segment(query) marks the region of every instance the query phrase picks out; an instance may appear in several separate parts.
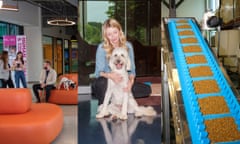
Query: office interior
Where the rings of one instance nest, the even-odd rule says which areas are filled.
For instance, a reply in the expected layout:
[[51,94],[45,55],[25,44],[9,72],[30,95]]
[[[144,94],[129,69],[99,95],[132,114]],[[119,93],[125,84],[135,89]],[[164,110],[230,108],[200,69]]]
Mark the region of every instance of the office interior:
[[[73,104],[54,104],[61,108],[63,112],[63,118],[62,129],[51,139],[51,143],[55,144],[100,143],[149,143],[153,144],[164,143],[229,143],[236,143],[240,142],[240,124],[238,116],[240,115],[239,97],[239,73],[240,69],[239,65],[240,59],[239,51],[240,41],[239,22],[240,10],[239,12],[240,2],[237,0],[206,0],[202,1],[196,0],[144,0],[140,1],[136,0],[103,1],[65,0],[56,0],[52,1],[44,0],[2,0],[3,4],[13,6],[18,11],[0,9],[0,51],[4,50],[3,43],[3,35],[22,35],[26,36],[27,57],[27,77],[28,89],[32,92],[32,85],[38,82],[40,72],[44,60],[48,59],[53,62],[53,67],[57,72],[58,77],[64,74],[78,74],[77,102]],[[114,17],[121,23],[124,33],[129,41],[133,44],[134,48],[136,69],[136,81],[150,85],[152,89],[152,94],[148,97],[136,99],[137,103],[141,106],[153,106],[157,113],[156,117],[148,117],[136,118],[131,114],[128,120],[114,122],[106,118],[98,120],[95,116],[98,108],[97,99],[91,96],[91,84],[95,79],[94,75],[95,65],[95,55],[98,44],[102,41],[101,36],[101,26],[105,20],[110,17]],[[174,42],[170,36],[172,31],[168,29],[169,23],[177,23],[178,20],[183,20],[192,21],[201,34],[197,33],[209,51],[208,54],[216,64],[221,76],[223,76],[219,83],[224,82],[228,90],[233,96],[225,97],[223,92],[218,95],[223,95],[226,104],[230,109],[228,113],[220,114],[215,114],[197,117],[200,112],[196,114],[195,112],[201,110],[199,107],[195,110],[191,111],[192,105],[200,103],[194,101],[193,104],[187,104],[185,98],[188,93],[184,94],[184,88],[190,86],[185,84],[181,77],[181,69],[177,63],[178,59],[174,55]],[[227,133],[236,132],[236,136],[227,136],[228,138],[218,141],[211,137],[208,132],[205,122],[210,119],[214,119],[222,118],[233,117],[233,124],[237,127],[237,131],[228,130],[221,130]],[[57,23],[50,25],[47,22],[54,19],[68,20],[76,22],[76,24],[62,26]],[[220,21],[216,26],[210,27],[207,22],[211,16],[216,16]],[[36,97],[32,94],[32,103],[36,104]],[[230,107],[229,98],[234,104],[234,108]]]

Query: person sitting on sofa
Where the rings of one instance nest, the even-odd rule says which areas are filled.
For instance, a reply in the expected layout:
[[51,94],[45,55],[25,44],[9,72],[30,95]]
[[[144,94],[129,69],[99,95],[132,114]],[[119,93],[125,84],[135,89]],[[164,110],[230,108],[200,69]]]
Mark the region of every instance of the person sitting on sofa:
[[50,96],[50,91],[53,89],[55,89],[55,85],[57,77],[56,71],[51,67],[51,62],[49,60],[45,60],[43,66],[43,68],[40,75],[40,83],[36,84],[33,85],[33,90],[34,94],[36,97],[38,101],[38,102],[42,102],[40,101],[39,90],[41,90],[45,89],[46,93],[46,102],[47,102]]

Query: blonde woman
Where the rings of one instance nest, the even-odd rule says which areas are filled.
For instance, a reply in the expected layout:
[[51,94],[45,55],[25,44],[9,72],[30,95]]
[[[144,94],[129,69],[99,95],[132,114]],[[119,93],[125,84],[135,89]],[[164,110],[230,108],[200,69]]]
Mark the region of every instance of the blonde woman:
[[111,72],[108,64],[108,59],[112,52],[114,48],[119,47],[123,48],[128,50],[131,62],[131,70],[127,73],[129,73],[129,80],[128,85],[125,89],[125,91],[130,91],[132,90],[134,97],[141,97],[148,96],[151,92],[151,88],[148,86],[143,84],[137,83],[134,82],[136,74],[135,69],[134,54],[134,50],[132,44],[126,40],[126,38],[122,30],[121,26],[117,20],[111,18],[105,21],[102,27],[102,33],[103,43],[99,44],[97,49],[96,56],[95,75],[96,79],[93,83],[92,86],[92,90],[93,96],[97,98],[99,100],[98,105],[102,104],[104,99],[107,86],[107,79],[111,79],[116,83],[118,83],[122,81],[122,79],[121,75],[117,74],[118,73]]

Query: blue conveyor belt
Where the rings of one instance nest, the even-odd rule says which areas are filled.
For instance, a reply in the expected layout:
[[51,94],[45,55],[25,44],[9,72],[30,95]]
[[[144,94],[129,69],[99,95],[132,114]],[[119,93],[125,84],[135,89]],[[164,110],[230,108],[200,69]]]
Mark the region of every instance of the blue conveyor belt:
[[[204,39],[197,25],[191,18],[183,20],[187,20],[187,24],[191,26],[191,28],[186,28],[182,29],[177,27],[178,25],[182,25],[185,23],[178,23],[178,18],[169,19],[168,24],[167,23],[171,43],[176,64],[178,70],[179,78],[182,90],[182,95],[186,114],[191,136],[193,143],[200,144],[206,144],[211,143],[207,133],[206,128],[204,121],[210,119],[214,119],[226,117],[233,117],[238,128],[238,131],[240,131],[240,107],[238,102],[228,83],[217,62],[213,54],[208,45]],[[209,97],[212,96],[223,96],[226,102],[230,112],[229,113],[217,114],[204,115],[201,113],[198,101],[199,98]],[[193,82],[200,80],[208,80],[210,79],[215,80],[217,83],[220,90],[218,93],[196,94],[194,89]],[[189,68],[195,67],[198,66],[209,66],[214,75],[210,76],[193,78],[191,77],[189,72]],[[188,64],[185,58],[188,56],[193,56],[196,55],[204,55],[208,63],[200,64]],[[202,52],[193,52],[183,53],[183,46],[196,45],[201,46]],[[196,38],[198,42],[194,43],[182,44],[180,40],[182,38],[188,38],[192,37]],[[182,36],[178,33],[183,30],[189,30],[193,31],[194,35],[186,35]],[[240,137],[239,140],[235,141],[221,142],[221,144],[230,143],[235,144],[240,143]]]

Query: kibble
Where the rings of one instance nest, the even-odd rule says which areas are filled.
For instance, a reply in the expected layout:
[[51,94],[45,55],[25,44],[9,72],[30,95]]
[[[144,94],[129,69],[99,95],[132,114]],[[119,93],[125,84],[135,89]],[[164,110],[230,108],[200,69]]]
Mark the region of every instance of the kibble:
[[193,31],[187,30],[182,31],[178,32],[178,35],[194,35]]
[[220,90],[216,81],[211,79],[209,79],[205,80],[193,81],[193,85],[195,89],[195,93],[198,94],[214,93],[219,93]]
[[209,120],[205,120],[206,130],[208,132],[208,136],[211,142],[211,143],[224,142],[228,142],[233,141],[240,140],[240,131],[239,131],[235,122],[233,118],[231,117],[226,117],[222,118],[218,118]]
[[187,56],[186,59],[186,63],[189,64],[196,64],[207,63],[207,61],[204,55],[194,55],[192,56]]
[[177,28],[180,29],[190,29],[192,27],[190,25],[186,24],[182,25],[178,25]]
[[178,20],[177,23],[188,23],[188,21],[184,19],[180,19],[182,20]]
[[189,68],[189,72],[191,77],[200,77],[213,76],[213,74],[209,66],[199,66],[195,67]]
[[202,52],[202,50],[200,46],[198,45],[192,45],[188,46],[184,46],[183,48],[183,52],[187,53],[190,52]]
[[[208,134],[208,139],[209,137],[211,143],[226,142],[230,142],[238,140],[240,140],[240,133],[234,120],[234,118],[230,117],[226,117],[222,118],[217,118],[206,120],[204,122],[206,127],[206,131]],[[200,110],[201,111],[203,115],[214,114],[229,113],[229,109],[225,100],[223,96],[209,96],[207,97],[198,99]],[[220,89],[216,81],[211,79],[209,79],[205,80],[193,81],[193,85],[195,90],[196,95],[197,94],[220,93]],[[211,67],[204,66],[200,66],[198,67],[190,68],[189,70],[191,77],[193,77],[212,76],[213,74],[210,68]],[[187,56],[186,59],[187,64],[195,64],[206,63],[207,61],[204,55],[197,55],[193,56]],[[185,46],[184,45],[183,50],[185,53],[190,52],[201,52],[202,50],[199,46],[195,45],[190,45],[192,46]],[[197,39],[195,38],[183,38],[182,40],[181,38],[181,43],[198,43]],[[178,25],[177,28],[180,29],[189,29],[192,27],[191,26],[187,24],[182,24],[184,25]],[[191,32],[181,32],[183,33],[179,33],[179,35],[191,35]],[[179,23],[187,23],[187,21],[185,20],[180,20],[176,22]]]
[[198,40],[196,38],[192,37],[187,37],[189,38],[182,38],[180,39],[181,43],[198,43]]
[[211,96],[207,97],[198,99],[199,104],[200,108],[200,112],[201,111],[203,115],[214,114],[216,114],[229,113],[229,109],[225,100],[223,96]]

